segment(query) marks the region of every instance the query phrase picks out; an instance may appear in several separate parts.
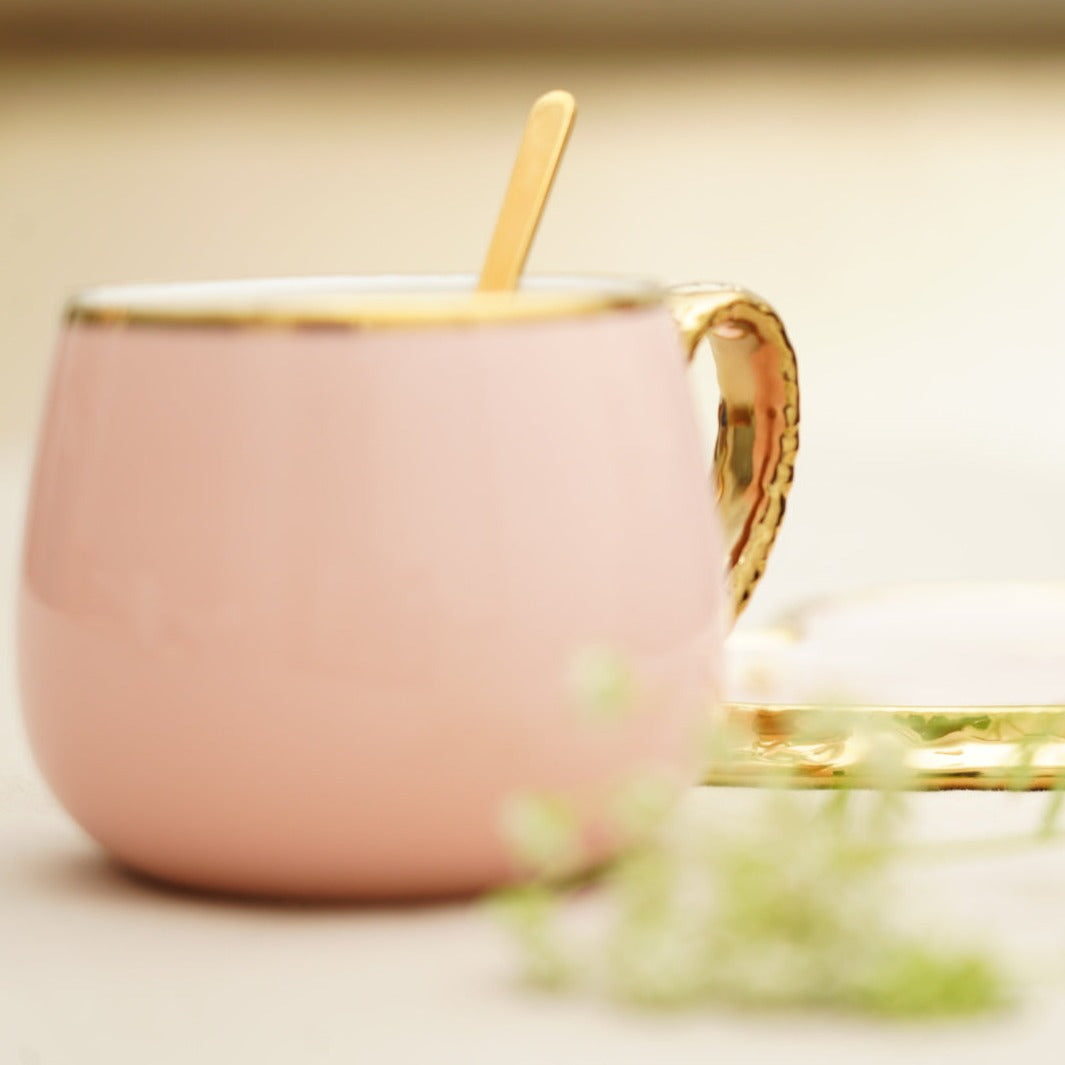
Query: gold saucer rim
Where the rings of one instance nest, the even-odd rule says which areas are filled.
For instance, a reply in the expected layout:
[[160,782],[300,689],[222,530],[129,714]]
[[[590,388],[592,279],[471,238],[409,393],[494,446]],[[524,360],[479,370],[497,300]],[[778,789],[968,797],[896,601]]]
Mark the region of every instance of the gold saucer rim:
[[962,706],[818,706],[731,702],[723,704],[721,736],[725,737],[724,749],[718,751],[703,774],[703,784],[722,786],[786,786],[806,788],[881,788],[885,786],[884,764],[875,756],[875,738],[891,737],[896,742],[897,769],[890,779],[904,790],[1045,790],[1065,787],[1065,704]]

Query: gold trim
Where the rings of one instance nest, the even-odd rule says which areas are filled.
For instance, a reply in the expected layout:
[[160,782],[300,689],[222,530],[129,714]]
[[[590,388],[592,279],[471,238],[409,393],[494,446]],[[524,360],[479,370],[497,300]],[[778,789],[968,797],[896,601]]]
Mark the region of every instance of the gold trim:
[[742,613],[765,569],[769,555],[784,516],[786,500],[792,484],[799,441],[799,390],[796,357],[779,316],[764,300],[750,292],[716,284],[676,286],[667,293],[690,361],[703,338],[708,340],[714,355],[720,392],[717,440],[713,457],[718,509],[725,532],[732,621]]
[[[245,282],[207,282],[190,286],[178,283],[110,286],[79,293],[68,303],[64,317],[69,324],[191,326],[239,328],[297,328],[301,327],[384,328],[487,324],[554,319],[661,305],[664,292],[652,283],[592,278],[540,278],[534,287],[514,292],[477,292],[472,279],[454,277],[432,278],[412,277],[368,278],[270,279]],[[179,291],[191,287],[214,293],[206,299],[180,298]],[[247,293],[275,291],[269,302],[249,300]],[[319,280],[326,292],[313,292],[313,280]]]
[[1003,789],[1041,790],[1065,786],[1065,705],[947,707],[943,706],[854,706],[835,708],[729,703],[724,706],[724,723],[720,735],[727,738],[725,747],[710,762],[703,783],[718,785],[762,785],[777,782],[791,786],[821,788],[882,786],[886,780],[882,754],[885,739],[892,740],[899,760],[893,778],[910,790]]

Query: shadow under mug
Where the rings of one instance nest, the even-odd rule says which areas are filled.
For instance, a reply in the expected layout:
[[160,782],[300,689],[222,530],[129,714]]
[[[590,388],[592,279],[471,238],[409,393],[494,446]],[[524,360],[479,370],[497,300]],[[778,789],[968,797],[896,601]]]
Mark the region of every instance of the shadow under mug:
[[[798,398],[795,359],[777,315],[756,296],[717,284],[672,288],[607,280],[537,279],[513,295],[475,293],[470,278],[381,277],[123,286],[88,291],[71,303],[55,362],[38,447],[27,525],[20,602],[20,677],[27,731],[43,773],[72,816],[121,862],[158,878],[221,891],[303,897],[394,897],[466,893],[508,881],[517,871],[498,830],[500,810],[511,795],[532,792],[562,796],[583,819],[591,858],[606,856],[616,841],[603,812],[611,787],[643,768],[694,781],[700,769],[696,736],[717,697],[723,634],[760,577],[782,515],[797,448]],[[635,679],[629,712],[609,725],[583,712],[569,682],[575,661],[590,648],[610,648]],[[714,350],[721,395],[711,494],[683,367],[705,336]]]

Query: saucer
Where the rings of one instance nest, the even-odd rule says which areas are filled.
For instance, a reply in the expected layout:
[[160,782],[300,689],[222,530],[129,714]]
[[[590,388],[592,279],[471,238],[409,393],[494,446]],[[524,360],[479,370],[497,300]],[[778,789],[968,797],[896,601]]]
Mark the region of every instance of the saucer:
[[892,749],[904,786],[919,789],[1035,789],[1065,786],[1065,583],[965,583],[902,586],[822,601],[803,608],[767,629],[735,632],[728,642],[724,740],[712,759],[706,782],[717,784],[787,783],[802,786],[872,786],[883,782],[885,744]]

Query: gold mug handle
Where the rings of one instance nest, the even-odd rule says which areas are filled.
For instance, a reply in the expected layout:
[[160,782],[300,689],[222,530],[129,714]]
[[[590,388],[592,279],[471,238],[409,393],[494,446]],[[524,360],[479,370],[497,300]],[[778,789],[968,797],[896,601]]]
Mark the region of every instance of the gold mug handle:
[[784,513],[787,494],[792,483],[798,443],[799,395],[796,358],[779,316],[764,300],[744,290],[717,284],[688,284],[671,288],[666,295],[680,330],[689,364],[702,338],[709,341],[715,362],[720,394],[713,472],[716,499],[725,534],[732,620],[740,615],[762,575]]

